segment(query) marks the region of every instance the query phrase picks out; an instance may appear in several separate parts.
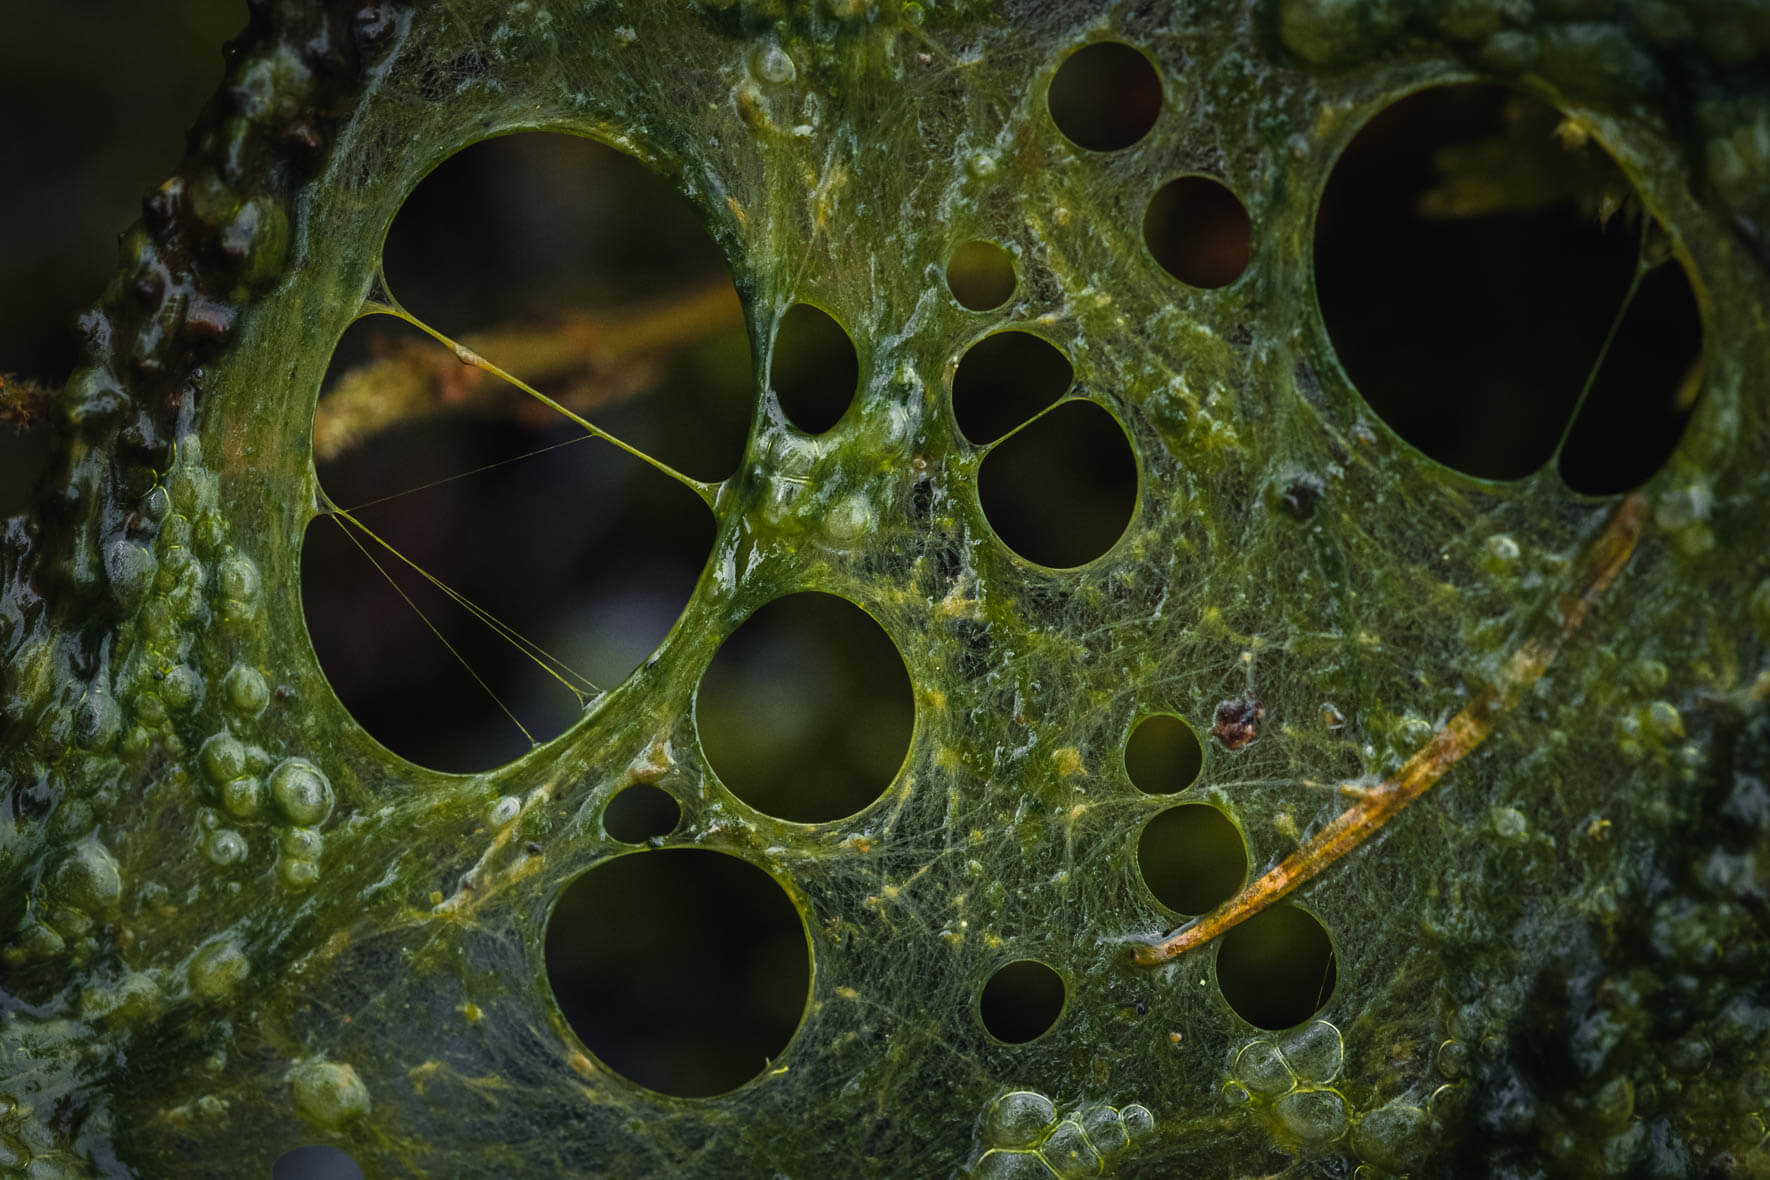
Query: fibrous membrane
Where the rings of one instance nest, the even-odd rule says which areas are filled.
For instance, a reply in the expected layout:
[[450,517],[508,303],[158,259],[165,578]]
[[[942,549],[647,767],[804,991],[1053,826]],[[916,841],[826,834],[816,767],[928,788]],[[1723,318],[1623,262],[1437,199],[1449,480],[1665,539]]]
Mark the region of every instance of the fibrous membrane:
[[[373,1175],[1328,1174],[1355,1163],[1381,1173],[1766,1174],[1770,1015],[1763,1006],[1769,614],[1764,236],[1770,229],[1769,17],[1763,4],[1219,4],[874,2],[283,4],[259,3],[186,162],[124,239],[125,270],[84,323],[89,354],[64,391],[64,454],[35,514],[8,521],[0,561],[3,988],[0,1166],[32,1174],[262,1175],[292,1146],[334,1141]],[[741,470],[707,492],[720,534],[693,598],[656,656],[560,737],[485,775],[437,775],[389,756],[338,704],[299,621],[298,546],[320,511],[309,434],[332,345],[381,289],[378,244],[405,196],[438,161],[484,137],[537,127],[596,137],[639,156],[694,201],[733,266],[764,375],[775,324],[794,301],[826,307],[856,342],[862,376],[854,407],[825,435],[804,436],[761,394]],[[1334,361],[1309,282],[1312,214],[1336,154],[1368,118],[1414,88],[1468,79],[1513,83],[1557,105],[1616,157],[1699,291],[1708,348],[1698,408],[1672,458],[1640,491],[1652,509],[1630,562],[1545,673],[1428,795],[1293,897],[1333,938],[1337,984],[1306,1025],[1267,1033],[1236,1015],[1208,945],[1152,970],[1129,953],[1182,923],[1139,878],[1138,833],[1169,803],[1128,783],[1120,750],[1137,718],[1172,711],[1206,734],[1233,701],[1239,727],[1212,742],[1193,794],[1232,818],[1258,874],[1423,747],[1558,606],[1615,504],[1570,494],[1553,472],[1493,485],[1448,472],[1391,435]],[[683,811],[668,844],[725,851],[767,871],[802,917],[812,973],[803,1022],[754,1080],[718,1097],[666,1100],[599,1065],[558,1014],[541,955],[551,904],[575,877],[620,854],[595,817],[634,780],[669,791]],[[709,771],[693,730],[694,686],[721,641],[764,603],[800,589],[841,595],[871,613],[899,648],[917,697],[905,765],[876,801],[845,819],[799,826],[748,809]],[[997,539],[975,493],[984,454],[956,428],[949,383],[970,343],[1012,325],[1060,349],[1084,398],[1120,424],[1138,464],[1135,510],[1110,550],[1072,570],[1032,566]],[[1077,149],[1052,124],[1043,97],[1065,54],[1094,38],[1127,42],[1158,67],[1163,109],[1145,138],[1111,154]],[[1187,289],[1146,254],[1139,227],[1150,195],[1184,173],[1211,175],[1243,202],[1254,235],[1246,275],[1221,289]],[[1055,967],[1068,992],[1057,1026],[1023,1046],[988,1038],[975,1000],[998,965],[1027,957]],[[944,274],[953,247],[992,240],[1014,257],[1015,295],[985,314],[952,301]]]

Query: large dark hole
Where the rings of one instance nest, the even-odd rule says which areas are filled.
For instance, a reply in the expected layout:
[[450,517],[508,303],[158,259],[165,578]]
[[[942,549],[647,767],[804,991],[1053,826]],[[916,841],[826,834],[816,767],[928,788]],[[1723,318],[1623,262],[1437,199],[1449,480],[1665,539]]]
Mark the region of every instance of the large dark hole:
[[1049,966],[1036,960],[1015,960],[994,971],[983,989],[979,1001],[980,1016],[987,1031],[998,1040],[1012,1044],[1028,1042],[1048,1031],[1060,1016],[1065,1003],[1066,987],[1061,976]]
[[1137,484],[1136,464],[1125,431],[1111,415],[1091,401],[1075,400],[1056,407],[995,446],[983,460],[978,477],[980,503],[992,529],[1009,548],[1029,561],[1055,568],[1078,567],[1106,553],[1123,533],[1135,507]]
[[1156,794],[1177,793],[1191,786],[1202,769],[1203,753],[1201,743],[1191,726],[1178,717],[1168,714],[1159,714],[1142,719],[1134,728],[1126,744],[1124,759],[1128,776],[1133,784],[1145,793]]
[[790,422],[807,433],[822,433],[836,424],[852,403],[859,381],[859,364],[851,337],[835,319],[821,309],[804,303],[793,305],[782,319],[775,338],[769,380]]
[[[713,518],[694,492],[561,415],[391,316],[371,316],[351,327],[336,349],[314,420],[315,453],[323,492],[398,553],[339,517],[314,521],[303,547],[303,596],[308,625],[329,681],[359,722],[395,752],[436,769],[476,772],[509,759],[564,729],[596,693],[623,680],[662,640],[690,593],[712,542]],[[645,167],[603,145],[563,135],[524,135],[477,144],[440,165],[414,192],[392,225],[385,250],[390,284],[407,308],[623,441],[698,478],[721,478],[737,464],[754,404],[742,316],[725,262],[687,203]]]
[[729,268],[694,208],[663,178],[623,152],[591,140],[557,133],[525,133],[478,143],[443,162],[411,193],[391,227],[384,248],[385,272],[394,294],[409,311],[458,340],[464,338],[490,359],[625,441],[691,475],[714,480],[731,473],[741,456],[755,402],[747,332]]
[[[1321,311],[1341,365],[1370,406],[1402,437],[1438,461],[1474,476],[1505,480],[1530,474],[1550,458],[1622,304],[1640,253],[1642,212],[1627,179],[1600,146],[1569,131],[1558,135],[1561,113],[1537,99],[1497,86],[1453,86],[1423,90],[1380,113],[1361,130],[1337,163],[1321,201],[1315,236],[1315,278]],[[1657,297],[1641,300],[1631,329],[1641,351],[1665,351],[1654,364],[1615,366],[1607,376],[1594,451],[1569,468],[1581,484],[1614,487],[1640,481],[1642,456],[1662,455],[1683,417],[1675,401],[1679,375],[1694,359],[1693,306]]]
[[1268,909],[1232,928],[1220,939],[1216,964],[1217,981],[1226,1000],[1243,1019],[1263,1029],[1281,1029],[1300,1024],[1322,1009],[1332,995],[1337,979],[1336,957],[1326,929],[1313,915],[1295,906],[1283,904]]
[[721,646],[699,684],[695,704],[696,725],[707,758],[722,782],[738,797],[767,815],[798,822],[821,822],[851,815],[880,796],[903,763],[913,728],[914,702],[908,674],[895,644],[877,622],[853,604],[831,595],[811,592],[788,595],[762,606]]
[[1162,811],[1144,827],[1138,842],[1138,864],[1148,888],[1162,904],[1182,914],[1198,914],[1211,910],[1233,895],[1246,878],[1247,862],[1245,845],[1234,823],[1218,808],[1205,804],[1188,804]]
[[700,849],[662,849],[623,855],[590,869],[567,888],[549,919],[546,937],[547,976],[563,1016],[588,1049],[614,1071],[653,1090],[685,1098],[725,1093],[758,1075],[787,1046],[802,1017],[810,982],[809,950],[800,913],[781,887],[763,871],[735,857]]
[[1162,100],[1161,80],[1147,58],[1135,48],[1119,42],[1100,41],[1076,50],[1062,63],[1052,81],[1048,95],[1048,107],[1058,129],[1076,145],[1094,151],[1111,151],[1126,148],[1146,136],[1159,114]]

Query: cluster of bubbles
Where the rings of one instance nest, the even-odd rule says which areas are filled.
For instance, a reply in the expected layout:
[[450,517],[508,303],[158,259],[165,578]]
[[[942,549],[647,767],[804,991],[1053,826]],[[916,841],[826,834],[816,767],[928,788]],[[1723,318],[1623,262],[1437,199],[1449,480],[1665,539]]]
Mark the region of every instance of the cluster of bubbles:
[[999,1096],[983,1112],[980,1129],[984,1149],[969,1174],[976,1180],[1025,1180],[1095,1176],[1110,1172],[1114,1160],[1155,1129],[1154,1117],[1146,1107],[1135,1103],[1119,1108],[1103,1103],[1087,1104],[1061,1114],[1048,1096],[1033,1090],[1013,1090]]

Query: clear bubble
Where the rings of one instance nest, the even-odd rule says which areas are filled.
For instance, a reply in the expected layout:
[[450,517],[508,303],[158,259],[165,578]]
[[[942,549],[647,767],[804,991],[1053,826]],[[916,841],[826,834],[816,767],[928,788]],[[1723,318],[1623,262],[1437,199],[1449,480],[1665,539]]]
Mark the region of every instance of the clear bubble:
[[1033,1091],[1019,1090],[1002,1095],[987,1109],[984,1120],[984,1136],[988,1142],[1001,1147],[1023,1147],[1034,1143],[1056,1119],[1056,1111],[1050,1099],[1043,1094]]
[[324,821],[330,814],[333,804],[333,792],[329,780],[317,766],[303,758],[290,758],[283,761],[270,776],[270,790],[275,803],[290,822],[298,826],[314,826]]

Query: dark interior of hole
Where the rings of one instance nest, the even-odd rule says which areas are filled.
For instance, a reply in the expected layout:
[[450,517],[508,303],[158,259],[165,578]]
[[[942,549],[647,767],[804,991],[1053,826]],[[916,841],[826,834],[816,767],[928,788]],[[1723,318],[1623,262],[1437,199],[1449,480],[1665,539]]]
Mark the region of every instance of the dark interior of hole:
[[[561,442],[569,445],[356,512],[361,521],[414,562],[605,689],[625,678],[662,640],[693,588],[714,539],[711,515],[695,494],[624,453],[568,424],[534,428],[512,420],[456,418],[397,426],[319,469],[324,491],[345,508]],[[332,518],[310,524],[302,554],[302,594],[307,624],[328,680],[353,715],[383,744],[422,765],[444,770],[479,771],[524,753],[528,742]],[[580,715],[579,701],[519,651],[367,538],[358,539],[537,738],[553,737]]]
[[1637,487],[1663,466],[1680,439],[1699,387],[1703,326],[1686,271],[1673,259],[1648,271],[1624,317],[1559,459],[1563,480],[1574,490],[1595,495],[1618,493]]
[[1138,863],[1144,879],[1154,897],[1170,908],[1184,914],[1201,914],[1214,908],[1233,895],[1246,879],[1247,865],[1245,845],[1235,825],[1217,808],[1203,804],[1189,804],[1163,811],[1146,825],[1138,841]]
[[1079,146],[1096,151],[1118,150],[1136,143],[1151,129],[1160,111],[1163,87],[1155,70],[1144,55],[1125,43],[1097,42],[1072,53],[1060,66],[1049,88],[1048,104],[1054,122],[1064,135]]
[[1306,911],[1291,905],[1274,906],[1232,928],[1220,939],[1216,967],[1218,983],[1226,1000],[1243,1019],[1258,1027],[1269,1029],[1289,1028],[1310,1018],[1327,1003],[1337,982],[1337,967],[1331,941],[1321,923]]
[[1193,287],[1218,288],[1235,281],[1246,269],[1251,256],[1252,225],[1241,201],[1223,184],[1205,177],[1191,176],[1174,179],[1157,191],[1146,210],[1143,229],[1146,244],[1159,264],[1172,276]]
[[860,377],[856,350],[847,332],[827,312],[807,304],[794,304],[783,317],[775,339],[769,379],[790,422],[807,433],[821,433],[834,426],[852,403]]
[[998,969],[987,982],[980,996],[980,1015],[985,1028],[998,1040],[1012,1044],[1028,1042],[1046,1032],[1057,1020],[1063,1009],[1066,989],[1063,980],[1051,967],[1035,960],[1016,960]]
[[909,746],[915,712],[910,682],[898,649],[877,622],[853,604],[825,593],[798,593],[770,602],[755,612],[720,648],[700,683],[695,702],[696,725],[709,762],[723,783],[746,803],[767,814],[796,822],[821,822],[852,814],[876,799],[895,777]]
[[341,1148],[329,1145],[309,1145],[290,1150],[279,1157],[273,1166],[272,1180],[363,1180],[364,1172],[351,1156]]
[[680,806],[668,792],[648,784],[638,784],[620,791],[606,806],[603,817],[604,830],[614,839],[628,843],[640,843],[653,838],[667,835],[674,830],[680,819]]
[[1134,786],[1149,794],[1168,794],[1185,790],[1193,784],[1202,768],[1203,752],[1197,735],[1186,722],[1172,715],[1155,715],[1138,722],[1128,739],[1124,756],[1127,773]]
[[1019,426],[1057,400],[1070,386],[1074,372],[1067,358],[1055,345],[1030,333],[1012,330],[992,334],[972,344],[960,358],[953,380],[953,409],[960,430],[972,443],[983,446]]
[[1078,567],[1106,553],[1123,533],[1135,507],[1137,484],[1136,464],[1127,436],[1114,418],[1093,402],[1075,400],[1058,406],[1002,442],[985,457],[978,476],[980,503],[992,529],[1009,548],[1029,561],[1056,568]]
[[615,1072],[652,1089],[675,1096],[698,1097],[725,1092],[756,1076],[785,1048],[800,1021],[811,981],[808,949],[799,913],[780,885],[761,870],[734,857],[700,849],[662,849],[621,856],[592,868],[568,887],[552,913],[545,936],[548,979],[563,1016],[587,1047]]
[[[1628,184],[1595,143],[1571,153],[1553,138],[1560,114],[1540,101],[1496,86],[1455,86],[1425,90],[1390,107],[1359,132],[1335,168],[1321,202],[1315,241],[1315,277],[1321,311],[1340,362],[1366,401],[1398,434],[1433,458],[1467,474],[1500,479],[1521,477],[1539,468],[1552,454],[1634,272],[1640,239],[1639,223],[1622,214],[1605,226],[1568,192]],[[1682,371],[1694,355],[1687,316],[1656,302],[1630,326],[1644,350],[1665,350],[1664,362],[1615,371],[1605,398],[1622,424],[1606,435],[1602,459],[1580,459],[1580,472],[1651,452],[1679,427],[1668,370]],[[1445,183],[1445,164],[1485,142],[1495,151],[1482,173],[1544,203],[1472,216],[1427,216],[1421,202]],[[1531,161],[1531,179],[1506,181],[1501,166]]]
[[[544,349],[498,349],[490,358],[623,439],[698,478],[719,479],[736,469],[755,403],[747,334],[727,263],[691,205],[665,180],[628,155],[591,140],[554,133],[527,133],[477,143],[443,162],[412,193],[392,223],[383,253],[391,290],[408,310],[444,332],[459,336],[502,326],[548,330],[550,346],[582,350],[588,363],[547,376],[535,368]],[[644,313],[650,346],[627,324]]]
[[1012,295],[1016,282],[1013,260],[1006,250],[991,242],[973,241],[964,243],[955,248],[949,260],[947,271],[948,286],[956,301],[970,310],[987,310],[995,308],[1006,302]]

